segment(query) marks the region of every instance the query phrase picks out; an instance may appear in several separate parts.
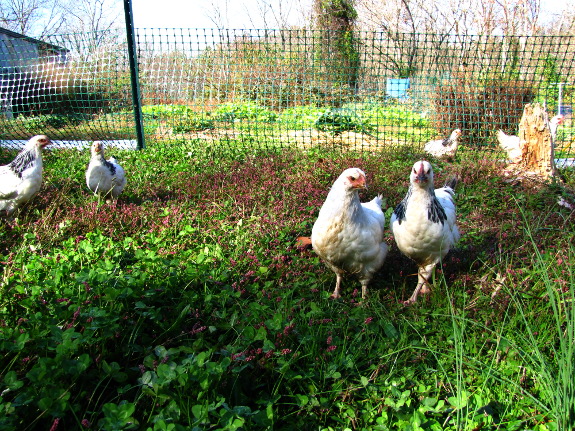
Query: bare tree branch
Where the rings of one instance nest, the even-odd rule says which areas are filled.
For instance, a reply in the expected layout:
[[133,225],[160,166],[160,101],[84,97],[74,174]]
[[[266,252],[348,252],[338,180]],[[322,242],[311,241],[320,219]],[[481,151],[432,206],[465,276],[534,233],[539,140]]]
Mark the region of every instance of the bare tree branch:
[[60,31],[64,22],[61,15],[60,5],[59,0],[2,0],[0,3],[0,24],[4,27],[13,31],[30,36],[41,38],[49,34],[53,34]]

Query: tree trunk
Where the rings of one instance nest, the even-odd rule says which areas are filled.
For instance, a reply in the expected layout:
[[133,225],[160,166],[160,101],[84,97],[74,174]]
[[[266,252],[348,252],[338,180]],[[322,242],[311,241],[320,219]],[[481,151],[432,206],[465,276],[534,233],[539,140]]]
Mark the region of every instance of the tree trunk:
[[552,137],[549,126],[548,116],[546,110],[539,104],[526,104],[519,126],[519,145],[522,155],[521,160],[515,164],[514,168],[526,173],[534,174],[544,178],[549,178],[555,175],[554,151]]

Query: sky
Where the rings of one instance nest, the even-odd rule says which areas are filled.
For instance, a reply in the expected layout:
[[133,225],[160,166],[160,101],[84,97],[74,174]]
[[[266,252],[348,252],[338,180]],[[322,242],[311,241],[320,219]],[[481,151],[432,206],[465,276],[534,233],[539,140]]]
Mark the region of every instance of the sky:
[[[221,27],[233,29],[254,28],[280,28],[273,15],[283,15],[283,21],[290,25],[305,24],[305,12],[309,12],[311,0],[158,0],[133,0],[132,5],[135,28],[216,28],[219,23]],[[567,7],[575,7],[575,0],[542,0],[541,5],[543,14],[555,14]],[[262,19],[261,5],[268,4],[266,15],[267,23]],[[221,10],[223,18],[216,24],[213,19],[217,16],[216,10]]]
[[[265,22],[262,18],[261,5],[268,4],[269,6],[265,15],[268,21],[267,28],[272,28],[276,22],[273,15],[283,14],[289,25],[295,25],[303,23],[302,10],[309,10],[310,0],[190,0],[186,1],[178,0],[133,0],[132,5],[134,24],[135,28],[213,28],[217,26],[213,19],[217,16],[216,11],[220,9],[222,18],[218,23],[227,28],[266,28]],[[279,8],[281,3],[283,9]]]

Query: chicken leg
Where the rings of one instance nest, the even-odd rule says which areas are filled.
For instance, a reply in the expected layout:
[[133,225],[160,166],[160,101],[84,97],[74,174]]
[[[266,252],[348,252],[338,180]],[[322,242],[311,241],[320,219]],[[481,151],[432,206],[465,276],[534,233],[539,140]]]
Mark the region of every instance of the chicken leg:
[[432,263],[424,266],[418,266],[418,283],[413,293],[409,299],[404,302],[405,305],[410,305],[416,302],[417,298],[419,294],[426,294],[430,293],[431,289],[429,282],[429,280],[432,274],[436,264]]
[[336,273],[336,285],[334,291],[330,297],[332,299],[337,299],[341,297],[340,290],[343,277],[340,273]]

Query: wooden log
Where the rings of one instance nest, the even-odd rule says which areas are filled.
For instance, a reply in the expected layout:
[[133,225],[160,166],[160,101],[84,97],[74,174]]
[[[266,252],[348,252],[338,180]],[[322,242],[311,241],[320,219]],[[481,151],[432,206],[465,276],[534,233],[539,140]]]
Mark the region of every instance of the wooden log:
[[521,160],[514,164],[514,170],[518,170],[526,174],[532,174],[544,178],[550,178],[556,174],[554,159],[553,139],[550,131],[548,116],[546,110],[538,103],[526,105],[519,125],[519,145],[522,155]]

